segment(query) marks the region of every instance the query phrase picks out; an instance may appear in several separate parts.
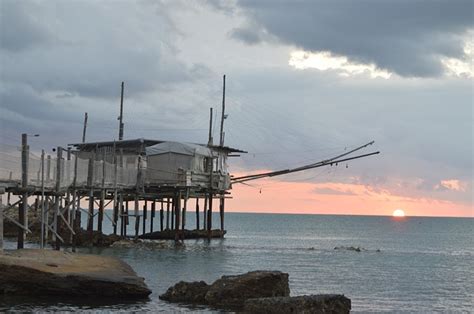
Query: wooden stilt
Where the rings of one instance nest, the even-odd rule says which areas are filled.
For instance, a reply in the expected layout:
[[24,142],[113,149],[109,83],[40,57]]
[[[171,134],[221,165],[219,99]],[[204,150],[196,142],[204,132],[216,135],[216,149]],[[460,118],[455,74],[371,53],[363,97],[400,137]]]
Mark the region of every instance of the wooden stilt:
[[207,224],[208,236],[209,240],[211,236],[212,224],[212,218],[213,202],[213,198],[212,191],[209,195],[209,207],[207,215],[207,220],[208,220]]
[[174,230],[175,213],[176,197],[176,196],[174,196],[171,200],[172,204],[171,202],[171,230]]
[[124,224],[124,235],[126,238],[127,234],[127,227],[129,223],[129,201],[126,201],[125,203],[125,207]]
[[208,198],[207,194],[205,194],[204,199],[203,217],[203,230],[207,230],[207,214],[208,202]]
[[90,235],[92,241],[93,224],[94,212],[94,190],[91,188],[89,191],[89,203],[88,212],[89,210],[88,219],[88,223],[87,230]]
[[178,192],[176,196],[175,207],[175,241],[177,241],[179,240],[179,236],[180,218],[180,211],[181,205],[180,207],[181,196],[181,192]]
[[146,228],[147,212],[147,200],[144,201],[143,210],[143,221],[142,225],[144,226],[142,226],[143,234],[147,233],[146,232]]
[[102,233],[102,229],[104,213],[105,197],[105,190],[103,187],[101,190],[99,205],[98,217],[97,226],[97,230],[101,233]]
[[54,229],[56,234],[54,235],[55,237],[55,242],[54,249],[56,250],[60,250],[60,244],[61,244],[59,236],[61,233],[61,220],[59,216],[59,215],[61,208],[61,198],[60,196],[56,196],[55,208],[54,217],[54,221],[55,225]]
[[[150,223],[150,232],[153,232],[154,222],[155,213],[156,209],[156,203],[154,199],[152,202],[151,208]],[[161,222],[162,224],[162,221]]]
[[164,212],[163,203],[163,199],[161,200],[160,215],[160,231],[163,231],[164,229]]
[[166,230],[169,230],[170,212],[170,200],[168,197],[166,200],[166,208],[167,206],[166,213]]
[[200,228],[200,224],[199,217],[200,219],[199,212],[199,198],[196,198],[196,230],[199,230]]
[[[119,210],[119,205],[118,200],[117,202],[113,202],[115,203],[113,207],[113,234],[116,235],[117,233],[118,216]],[[118,198],[117,197],[116,192],[115,191],[114,196],[115,194],[114,199]]]
[[135,196],[134,207],[135,225],[135,240],[137,240],[138,239],[140,222],[139,209],[139,199],[137,193]]
[[[26,201],[24,198],[20,204],[19,202],[18,209],[18,213],[19,223],[22,225],[24,225],[25,219],[25,213],[24,208],[25,206],[23,205]],[[17,247],[19,249],[23,249],[24,247],[24,232],[23,228],[19,227],[18,228]]]
[[181,238],[183,241],[185,237],[185,233],[186,217],[187,206],[188,196],[188,192],[186,192],[186,194],[184,198],[184,204],[182,214],[182,221],[181,234]]
[[220,199],[220,221],[221,235],[223,238],[224,234],[224,217],[225,199],[223,195]]

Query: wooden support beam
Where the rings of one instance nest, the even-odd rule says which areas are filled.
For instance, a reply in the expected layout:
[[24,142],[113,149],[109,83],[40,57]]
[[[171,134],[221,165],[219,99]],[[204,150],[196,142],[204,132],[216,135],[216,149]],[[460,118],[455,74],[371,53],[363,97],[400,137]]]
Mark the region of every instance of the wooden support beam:
[[212,223],[212,219],[213,201],[213,195],[212,190],[210,194],[209,192],[209,209],[207,214],[207,218],[208,222],[207,223],[208,236],[209,240],[211,237]]
[[200,228],[200,224],[199,217],[200,219],[199,212],[199,198],[196,198],[196,230],[199,230]]
[[175,205],[175,241],[177,242],[179,239],[180,218],[181,199],[181,192],[178,192],[175,197],[176,198]]
[[142,226],[143,234],[147,233],[146,232],[146,228],[147,212],[147,200],[144,201],[143,210],[143,221]]
[[166,218],[166,230],[169,230],[169,226],[170,214],[170,202],[169,198],[165,199],[167,200]]
[[3,250],[3,239],[4,235],[3,226],[3,199],[4,189],[0,189],[0,252],[4,251]]
[[171,208],[171,230],[174,230],[175,208],[176,198],[175,195],[172,199]]
[[186,218],[187,204],[188,198],[188,190],[184,198],[184,204],[182,212],[182,223],[181,232],[182,230],[181,236],[182,240],[184,240],[185,234],[184,230],[185,232]]
[[161,200],[160,213],[160,231],[163,231],[164,229],[164,215],[163,200]]
[[206,193],[204,196],[204,200],[203,217],[203,230],[206,230],[207,228],[207,215],[208,201],[208,197]]
[[[21,168],[22,174],[21,186],[25,192],[28,185],[28,173],[29,151],[29,147],[27,141],[27,133],[23,133],[21,139],[22,139],[21,154]],[[19,213],[19,223],[27,228],[28,228],[27,214],[28,202],[28,193],[24,192],[22,195],[22,199],[21,206],[18,207]],[[19,228],[18,231],[17,248],[21,250],[24,246],[25,233],[23,229]]]
[[220,199],[220,225],[222,237],[223,237],[224,227],[224,215],[225,201],[224,194]]
[[[156,202],[157,201],[153,200],[151,206],[150,223],[150,232],[153,232],[154,220],[156,209]],[[161,223],[162,225],[162,222],[160,218]]]
[[139,231],[140,220],[139,211],[139,201],[138,194],[135,194],[134,207],[135,226],[135,237],[136,241],[138,239]]
[[99,207],[98,212],[97,229],[101,234],[102,232],[103,222],[105,206],[105,190],[106,189],[102,188],[100,194]]

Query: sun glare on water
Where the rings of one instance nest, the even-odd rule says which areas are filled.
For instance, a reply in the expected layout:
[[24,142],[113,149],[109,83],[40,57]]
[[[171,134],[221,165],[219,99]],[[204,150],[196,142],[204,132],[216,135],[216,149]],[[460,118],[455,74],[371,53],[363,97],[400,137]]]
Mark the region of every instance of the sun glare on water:
[[400,209],[396,209],[393,213],[392,216],[395,217],[405,217],[405,213],[404,210]]

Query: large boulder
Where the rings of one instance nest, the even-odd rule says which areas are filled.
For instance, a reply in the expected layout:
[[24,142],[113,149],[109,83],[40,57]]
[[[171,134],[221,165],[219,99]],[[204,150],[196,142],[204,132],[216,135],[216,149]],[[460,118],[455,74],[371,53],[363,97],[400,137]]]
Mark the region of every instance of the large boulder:
[[351,308],[351,300],[342,295],[337,295],[328,294],[324,295],[314,295],[290,297],[257,298],[245,301],[243,311],[245,313],[271,314],[290,313],[308,314],[311,313],[327,313],[342,314],[349,313]]
[[210,286],[203,281],[195,282],[187,282],[181,281],[176,284],[168,289],[165,294],[160,295],[159,298],[171,302],[185,303],[196,304],[206,304],[205,296],[208,291]]
[[93,255],[71,253],[58,251],[34,249],[21,249],[23,250],[5,251],[0,254],[0,294],[29,295],[59,295],[82,296],[94,296],[140,298],[148,296],[151,292],[144,283],[144,278],[138,277],[129,265],[117,258]]
[[252,298],[270,297],[289,296],[290,292],[288,278],[288,274],[277,271],[253,271],[245,274],[232,276],[223,276],[212,284],[204,297],[208,305],[221,308],[237,309],[242,308],[246,300]]

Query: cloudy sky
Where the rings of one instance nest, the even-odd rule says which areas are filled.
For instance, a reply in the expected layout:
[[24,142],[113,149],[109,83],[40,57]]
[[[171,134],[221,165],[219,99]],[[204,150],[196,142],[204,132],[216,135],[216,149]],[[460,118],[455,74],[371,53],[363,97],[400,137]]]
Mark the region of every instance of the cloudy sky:
[[390,215],[396,208],[403,208],[410,215],[450,216],[473,216],[473,111],[474,1],[454,0],[447,1],[397,0],[329,1],[52,1],[0,0],[0,142],[5,148],[19,143],[20,133],[41,134],[30,141],[33,152],[80,141],[84,111],[89,113],[88,141],[117,139],[120,82],[125,80],[125,137],[207,142],[208,109],[213,106],[219,115],[223,74],[227,74],[227,97],[226,144],[249,151],[245,157],[231,160],[231,170],[237,174],[296,166],[320,160],[373,140],[377,143],[366,151],[381,150],[380,155],[334,167],[316,169],[271,180],[255,181],[249,186],[235,186],[229,210],[239,211]]

